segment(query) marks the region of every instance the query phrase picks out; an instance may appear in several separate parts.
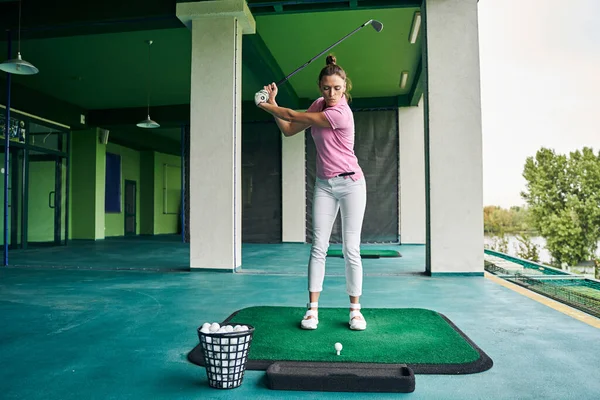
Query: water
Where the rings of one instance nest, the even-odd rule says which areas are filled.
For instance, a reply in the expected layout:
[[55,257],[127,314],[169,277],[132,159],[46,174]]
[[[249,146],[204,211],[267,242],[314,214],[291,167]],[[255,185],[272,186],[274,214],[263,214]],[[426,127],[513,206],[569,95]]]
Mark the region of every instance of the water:
[[[543,237],[537,236],[532,236],[531,241],[533,244],[538,245],[539,258],[540,258],[539,262],[548,264],[551,262],[552,258],[549,252],[546,248],[546,241]],[[517,252],[519,247],[520,242],[517,240],[517,236],[513,235],[505,235],[505,237],[508,241],[508,254],[512,256],[517,256]],[[491,248],[491,246],[494,242],[494,237],[485,235],[484,239],[484,243],[486,246]],[[596,254],[600,257],[600,242]]]

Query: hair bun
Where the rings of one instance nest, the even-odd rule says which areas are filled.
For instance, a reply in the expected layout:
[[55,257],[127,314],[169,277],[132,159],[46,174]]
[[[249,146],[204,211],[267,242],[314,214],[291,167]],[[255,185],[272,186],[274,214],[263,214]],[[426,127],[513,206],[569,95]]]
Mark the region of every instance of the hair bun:
[[326,65],[336,65],[336,57],[332,55],[328,55],[326,59]]

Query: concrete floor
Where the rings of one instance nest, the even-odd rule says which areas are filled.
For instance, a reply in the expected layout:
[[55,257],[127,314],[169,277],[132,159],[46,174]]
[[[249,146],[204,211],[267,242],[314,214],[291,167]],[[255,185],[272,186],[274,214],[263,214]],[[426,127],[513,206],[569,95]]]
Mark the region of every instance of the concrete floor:
[[[150,269],[115,270],[110,254],[103,253],[101,248],[111,244],[107,241],[94,250],[78,253],[79,260],[105,259],[84,270],[85,264],[48,268],[53,262],[35,267],[10,267],[0,269],[0,391],[2,398],[53,399],[201,399],[345,398],[478,399],[594,399],[600,394],[600,381],[598,377],[600,330],[534,301],[482,277],[427,277],[423,275],[424,246],[393,246],[405,256],[399,259],[364,259],[365,277],[363,307],[419,307],[432,309],[446,315],[494,360],[493,369],[479,374],[457,376],[417,375],[415,393],[409,394],[294,392],[273,391],[266,388],[263,371],[248,371],[241,388],[222,391],[208,387],[204,369],[189,363],[185,356],[197,344],[196,327],[207,321],[221,321],[237,309],[257,305],[301,306],[306,303],[306,267],[308,245],[244,245],[242,273],[196,272]],[[324,292],[319,303],[323,307],[345,307],[348,301],[344,291],[343,260],[329,258]],[[171,250],[171,257],[182,257],[185,245]],[[129,260],[149,258],[146,253],[137,253]],[[166,242],[161,252],[168,259]],[[47,261],[56,249],[48,249]]]

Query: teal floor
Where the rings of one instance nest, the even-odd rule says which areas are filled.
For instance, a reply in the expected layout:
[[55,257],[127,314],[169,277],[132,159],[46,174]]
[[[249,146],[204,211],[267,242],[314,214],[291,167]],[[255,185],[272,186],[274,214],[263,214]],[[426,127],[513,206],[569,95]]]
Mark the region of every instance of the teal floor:
[[[416,375],[416,392],[409,394],[286,392],[268,390],[262,371],[248,371],[241,388],[223,391],[209,388],[204,368],[188,363],[185,355],[197,344],[196,327],[205,322],[220,321],[237,309],[259,305],[299,306],[305,304],[307,245],[245,245],[242,273],[196,272],[177,272],[177,262],[165,267],[161,263],[177,254],[184,255],[186,250],[176,242],[170,256],[165,249],[155,254],[111,254],[111,243],[107,242],[81,250],[73,259],[73,264],[50,269],[55,249],[37,250],[39,267],[10,267],[0,269],[0,387],[3,399],[227,399],[240,398],[263,399],[294,398],[329,399],[409,398],[420,399],[595,399],[600,391],[598,375],[600,330],[585,324],[481,277],[428,277],[423,275],[424,246],[396,247],[405,256],[392,262],[388,259],[365,259],[364,296],[360,299],[364,307],[418,307],[431,309],[446,315],[494,360],[494,368],[479,374],[456,376]],[[322,307],[343,307],[347,305],[342,259],[328,258],[328,273],[320,303]],[[97,260],[88,266],[85,260]],[[116,271],[115,264],[124,268]]]
[[[189,245],[181,242],[181,238],[175,234],[152,237],[110,238],[103,241],[72,241],[68,246],[33,248],[22,250],[10,250],[9,261],[10,266],[82,269],[111,270],[168,271],[189,271]],[[310,244],[285,244],[271,245],[243,243],[242,248],[242,265],[240,272],[244,273],[261,274],[305,275],[310,251]],[[399,251],[403,257],[375,259],[363,259],[364,272],[367,276],[414,273],[424,273],[424,257],[423,246],[406,245],[400,246],[392,244],[380,245],[366,244],[361,247],[368,249],[391,249]],[[338,257],[327,257],[327,272],[328,276],[344,276],[344,260]],[[331,249],[342,247],[337,244],[332,244]]]

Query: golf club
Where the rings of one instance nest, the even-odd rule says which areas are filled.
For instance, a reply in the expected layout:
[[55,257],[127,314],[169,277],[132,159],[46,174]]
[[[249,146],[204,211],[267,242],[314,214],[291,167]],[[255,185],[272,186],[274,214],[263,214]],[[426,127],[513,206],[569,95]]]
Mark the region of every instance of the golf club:
[[[351,32],[346,35],[330,46],[312,58],[304,64],[289,74],[285,78],[275,83],[278,87],[285,82],[291,77],[300,71],[305,68],[312,62],[319,57],[331,49],[336,46],[355,33],[366,26],[370,25],[374,28],[376,32],[380,32],[383,28],[383,24],[380,22],[372,19],[367,21]],[[257,105],[262,102],[266,102],[268,99],[268,92],[263,89],[255,94],[255,102]]]

